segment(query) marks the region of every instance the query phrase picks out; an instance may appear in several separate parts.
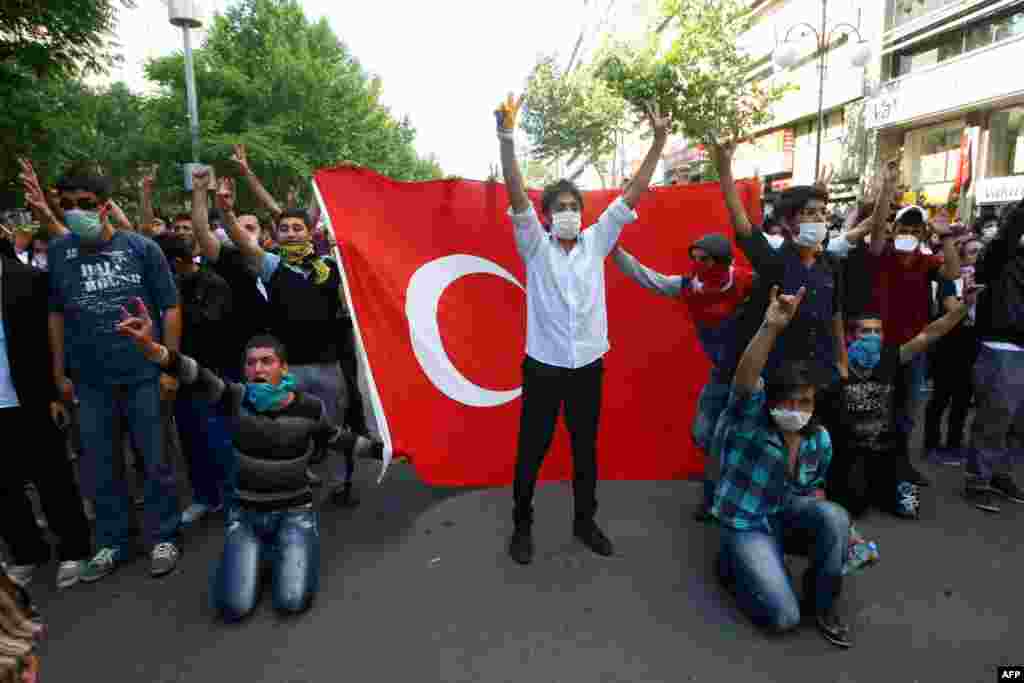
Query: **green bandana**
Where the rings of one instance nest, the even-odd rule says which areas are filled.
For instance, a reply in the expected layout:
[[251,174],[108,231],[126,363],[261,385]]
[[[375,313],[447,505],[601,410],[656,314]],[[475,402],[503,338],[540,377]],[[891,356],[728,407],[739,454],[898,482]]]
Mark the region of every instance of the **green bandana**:
[[298,267],[310,267],[313,272],[313,280],[316,285],[321,285],[328,279],[330,272],[327,266],[322,259],[316,257],[313,245],[307,242],[296,244],[285,244],[279,246],[279,254],[287,264]]

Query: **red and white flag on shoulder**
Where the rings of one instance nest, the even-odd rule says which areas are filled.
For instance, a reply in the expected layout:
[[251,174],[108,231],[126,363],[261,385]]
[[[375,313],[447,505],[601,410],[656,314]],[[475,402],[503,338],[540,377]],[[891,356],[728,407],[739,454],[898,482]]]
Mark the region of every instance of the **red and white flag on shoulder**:
[[[503,486],[513,480],[520,409],[521,365],[524,357],[526,316],[525,268],[515,248],[505,188],[502,184],[457,180],[410,183],[394,181],[366,169],[347,167],[317,171],[313,185],[340,249],[347,301],[354,318],[358,351],[368,372],[369,391],[376,424],[386,444],[385,471],[392,453],[408,457],[421,479],[434,486]],[[606,280],[611,351],[607,354],[598,453],[600,479],[658,480],[687,478],[701,472],[704,465],[689,436],[697,397],[708,375],[708,363],[698,345],[683,303],[655,295],[628,280],[609,260]],[[655,188],[638,205],[639,220],[625,227],[620,243],[645,264],[665,274],[689,271],[688,245],[707,232],[732,233],[718,184]],[[572,472],[567,431],[560,418],[555,441],[541,471],[541,480],[571,480]],[[584,226],[592,224],[619,192],[585,192]],[[741,194],[754,220],[760,220],[760,188],[756,183],[740,183]],[[539,192],[529,192],[539,212]]]

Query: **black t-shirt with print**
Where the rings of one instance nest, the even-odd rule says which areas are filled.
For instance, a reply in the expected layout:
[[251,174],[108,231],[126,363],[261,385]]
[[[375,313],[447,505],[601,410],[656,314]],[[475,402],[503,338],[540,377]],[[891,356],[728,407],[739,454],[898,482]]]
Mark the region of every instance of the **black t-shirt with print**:
[[846,446],[853,449],[880,452],[890,451],[898,442],[898,435],[891,430],[891,410],[896,378],[900,369],[900,345],[883,345],[879,364],[870,371],[857,368],[851,363],[849,369],[849,377],[841,381],[842,401],[842,425],[845,432]]

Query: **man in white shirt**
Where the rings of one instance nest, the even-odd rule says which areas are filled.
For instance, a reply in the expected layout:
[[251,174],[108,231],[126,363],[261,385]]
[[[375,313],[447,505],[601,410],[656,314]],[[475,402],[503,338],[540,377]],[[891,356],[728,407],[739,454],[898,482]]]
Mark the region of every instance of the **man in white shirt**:
[[509,556],[522,565],[533,561],[532,500],[541,463],[551,443],[558,415],[564,401],[567,426],[571,437],[574,472],[574,535],[594,552],[605,557],[613,554],[612,544],[595,523],[597,467],[596,454],[604,355],[609,349],[604,270],[604,261],[615,247],[623,227],[637,218],[634,208],[653,175],[670,128],[669,117],[661,117],[655,103],[646,111],[654,132],[654,142],[638,173],[634,176],[621,197],[605,210],[596,224],[581,232],[582,195],[572,182],[564,180],[545,188],[542,200],[543,216],[550,229],[546,231],[527,195],[514,150],[514,129],[521,102],[510,96],[496,111],[504,177],[511,204],[510,213],[518,252],[527,266],[527,348],[523,365],[522,406],[513,497],[515,530],[509,545]]

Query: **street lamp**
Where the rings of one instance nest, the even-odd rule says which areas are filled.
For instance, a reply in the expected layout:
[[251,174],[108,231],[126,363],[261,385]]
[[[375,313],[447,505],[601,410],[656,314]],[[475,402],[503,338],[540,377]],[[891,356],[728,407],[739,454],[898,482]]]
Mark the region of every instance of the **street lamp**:
[[[190,30],[201,27],[200,12],[197,0],[168,0],[168,6],[170,23],[181,28],[183,34],[185,69],[186,91],[191,134],[192,154],[194,163],[199,163],[199,127],[193,59],[191,43]],[[186,182],[192,177],[189,172]]]
[[[817,118],[817,135],[815,169],[815,178],[820,177],[820,168],[823,126],[824,122],[823,101],[828,52],[835,38],[841,35],[848,37],[852,35],[856,36],[858,42],[851,57],[851,65],[856,68],[863,68],[871,58],[871,48],[860,32],[861,11],[858,7],[857,26],[842,21],[829,28],[828,23],[828,0],[821,0],[822,7],[820,28],[816,28],[808,23],[802,22],[789,27],[781,44],[776,34],[776,46],[773,56],[774,63],[781,69],[792,68],[800,59],[796,44],[790,40],[794,30],[800,28],[805,29],[815,36],[818,54],[819,84]],[[805,31],[798,38],[802,38],[810,34]]]

